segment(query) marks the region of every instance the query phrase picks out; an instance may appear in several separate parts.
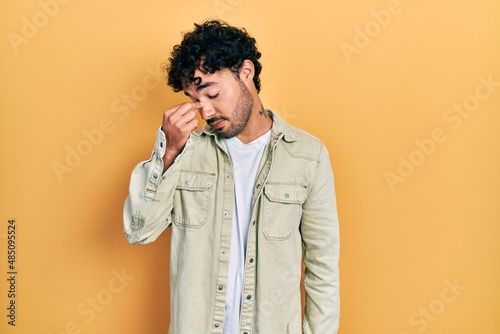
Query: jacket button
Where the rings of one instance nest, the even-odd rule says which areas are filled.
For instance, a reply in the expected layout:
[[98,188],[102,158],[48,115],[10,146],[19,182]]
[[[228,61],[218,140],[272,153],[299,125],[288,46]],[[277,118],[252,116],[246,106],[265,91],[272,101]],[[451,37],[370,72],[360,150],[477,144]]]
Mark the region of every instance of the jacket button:
[[218,290],[221,291],[223,290],[223,286],[218,286]]
[[252,298],[251,295],[247,295],[246,298],[248,300],[250,300]]
[[215,323],[214,326],[216,328],[220,327],[219,326],[219,323]]
[[253,257],[252,259],[251,257],[249,260],[250,263],[253,263],[254,261]]

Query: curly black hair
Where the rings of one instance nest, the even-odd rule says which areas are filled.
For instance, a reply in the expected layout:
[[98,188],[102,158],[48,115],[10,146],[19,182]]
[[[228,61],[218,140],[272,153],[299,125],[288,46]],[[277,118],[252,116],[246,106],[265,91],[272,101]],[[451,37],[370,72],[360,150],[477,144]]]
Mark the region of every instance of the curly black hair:
[[250,36],[244,28],[239,29],[219,20],[209,20],[200,25],[195,23],[195,29],[191,32],[185,33],[182,41],[179,45],[175,45],[166,66],[168,78],[168,85],[172,87],[175,92],[181,91],[186,84],[196,83],[197,79],[194,76],[195,69],[199,69],[208,73],[214,73],[219,70],[227,68],[231,70],[237,77],[244,60],[250,60],[254,65],[255,74],[253,80],[257,91],[260,92],[261,85],[259,76],[262,69],[259,59],[261,55],[257,48],[255,39]]

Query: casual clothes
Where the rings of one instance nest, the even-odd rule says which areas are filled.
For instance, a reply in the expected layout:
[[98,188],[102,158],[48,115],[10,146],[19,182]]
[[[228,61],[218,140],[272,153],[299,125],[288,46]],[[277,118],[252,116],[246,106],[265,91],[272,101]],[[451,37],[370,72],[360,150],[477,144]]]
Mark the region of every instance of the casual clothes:
[[[278,115],[274,114],[270,138],[260,161],[256,178],[247,180],[253,183],[250,223],[247,236],[240,317],[240,333],[299,334],[312,334],[337,333],[339,318],[339,230],[333,176],[328,153],[323,143],[314,137],[284,122]],[[124,207],[124,232],[130,243],[139,244],[153,242],[167,227],[172,226],[171,249],[171,334],[206,333],[223,333],[225,313],[235,191],[233,165],[224,145],[213,130],[207,126],[200,132],[193,132],[184,149],[171,166],[162,174],[166,141],[164,133],[159,130],[151,159],[137,165],[132,174],[129,194]],[[302,258],[306,267],[304,286],[306,294],[305,320],[302,326],[300,286]]]

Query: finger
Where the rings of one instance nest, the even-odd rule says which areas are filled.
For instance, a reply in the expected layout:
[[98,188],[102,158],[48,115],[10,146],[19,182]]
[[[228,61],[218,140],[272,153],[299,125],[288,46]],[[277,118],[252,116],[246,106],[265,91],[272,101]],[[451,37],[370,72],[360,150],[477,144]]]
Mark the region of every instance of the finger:
[[165,111],[163,116],[164,122],[168,120],[172,123],[176,122],[176,120],[177,120],[183,116],[191,112],[195,113],[202,108],[202,104],[199,102],[189,102],[178,105],[177,105]]
[[190,133],[194,131],[197,128],[198,124],[198,119],[194,119],[186,123],[181,126],[176,128],[176,131],[173,131],[170,135],[171,140],[170,141],[176,145],[175,143],[182,143],[178,146],[183,146],[188,138]]
[[171,116],[169,120],[171,124],[179,128],[181,128],[186,124],[193,120],[194,119],[196,119],[196,111],[190,110],[183,114],[175,114]]
[[177,109],[176,114],[180,114],[182,115],[186,114],[190,112],[195,112],[201,109],[204,106],[199,102],[188,102],[184,104],[183,104]]
[[193,119],[189,121],[184,125],[182,130],[189,133],[195,130],[198,126],[198,119],[194,118]]
[[201,109],[203,106],[204,105],[200,102],[191,102],[192,108],[194,110]]
[[181,105],[177,105],[175,106],[174,106],[164,111],[163,116],[164,114],[164,118],[166,118],[174,114]]

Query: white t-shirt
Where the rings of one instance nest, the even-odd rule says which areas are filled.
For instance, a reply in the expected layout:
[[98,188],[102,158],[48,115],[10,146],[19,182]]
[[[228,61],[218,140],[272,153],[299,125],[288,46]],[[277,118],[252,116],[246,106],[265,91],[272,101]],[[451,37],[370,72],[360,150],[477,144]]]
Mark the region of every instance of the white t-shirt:
[[266,145],[270,137],[271,131],[268,132],[248,144],[243,143],[236,137],[222,140],[231,159],[233,168],[235,190],[234,203],[234,212],[232,222],[232,227],[229,264],[224,325],[223,334],[234,334],[239,333],[239,328],[241,301],[242,297],[247,239],[252,211],[252,198],[254,185],[259,165]]

